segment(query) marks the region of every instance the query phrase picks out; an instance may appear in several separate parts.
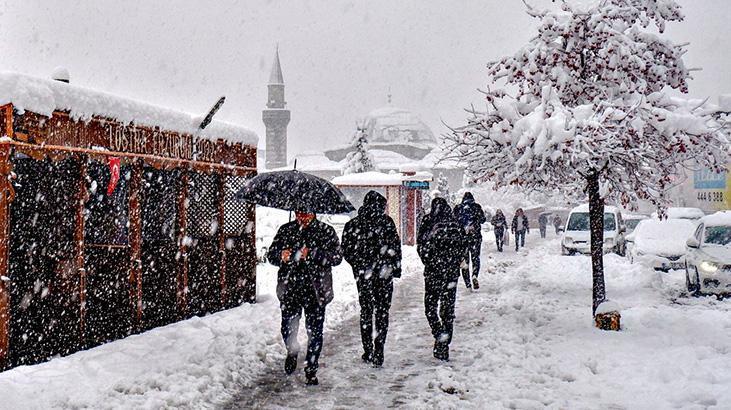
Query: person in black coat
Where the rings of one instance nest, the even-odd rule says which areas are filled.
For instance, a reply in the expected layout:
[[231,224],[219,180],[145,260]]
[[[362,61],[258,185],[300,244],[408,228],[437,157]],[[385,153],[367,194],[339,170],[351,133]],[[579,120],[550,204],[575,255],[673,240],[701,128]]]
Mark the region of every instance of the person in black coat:
[[[393,278],[401,277],[401,242],[394,221],[386,213],[386,198],[373,190],[366,194],[363,205],[358,211],[358,215],[345,225],[342,243],[344,258],[352,266],[359,295],[361,336],[364,352],[361,359],[378,367],[382,366],[384,359],[384,349],[389,322],[389,313],[393,291]],[[376,331],[374,339],[373,334],[374,314]]]
[[[454,215],[457,220],[462,226],[466,233],[467,251],[464,259],[468,262],[462,272],[463,279],[467,288],[474,286],[474,289],[479,289],[479,285],[478,278],[480,270],[480,259],[482,240],[481,225],[487,221],[482,207],[476,203],[473,196],[470,192],[466,192],[461,203],[456,206],[454,210]],[[472,271],[470,276],[470,266],[470,261],[472,266]]]
[[276,291],[280,304],[282,317],[281,332],[287,351],[285,363],[285,372],[290,375],[296,370],[299,347],[297,340],[297,332],[301,315],[304,310],[308,341],[305,373],[308,385],[318,385],[317,375],[318,364],[323,342],[323,327],[326,305],[333,300],[332,267],[341,263],[342,257],[339,240],[333,228],[326,224],[317,220],[314,214],[296,211],[296,220],[280,227],[269,249],[267,256],[270,263],[279,267],[277,287]]
[[494,233],[496,240],[496,244],[498,252],[503,252],[503,247],[505,236],[505,231],[507,228],[507,224],[506,219],[501,209],[497,209],[496,214],[491,218],[491,223],[493,226]]
[[431,203],[431,212],[425,216],[419,229],[417,240],[417,251],[425,267],[424,275],[425,283],[425,313],[435,340],[433,352],[435,358],[445,361],[449,359],[449,345],[452,339],[457,285],[460,274],[460,266],[463,262],[465,253],[467,249],[464,228],[454,219],[452,211],[445,199],[436,197]]
[[546,233],[548,222],[548,215],[542,212],[539,216],[538,220],[540,236],[542,238],[546,238]]
[[516,251],[518,251],[520,247],[525,247],[525,235],[529,232],[529,228],[528,219],[521,207],[520,207],[516,212],[512,221],[511,228],[512,233],[515,235],[515,243]]

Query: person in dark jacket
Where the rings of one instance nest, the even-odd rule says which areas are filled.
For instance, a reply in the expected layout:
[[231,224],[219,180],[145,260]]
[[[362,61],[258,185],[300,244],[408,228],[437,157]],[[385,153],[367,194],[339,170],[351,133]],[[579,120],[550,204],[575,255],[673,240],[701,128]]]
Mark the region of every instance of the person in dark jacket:
[[515,246],[517,251],[522,247],[524,247],[526,234],[529,233],[528,219],[523,210],[520,207],[516,212],[512,221],[511,230],[515,237]]
[[541,238],[546,238],[546,231],[548,223],[548,216],[544,213],[540,213],[539,216],[538,220],[540,235]]
[[449,345],[452,339],[457,285],[460,274],[460,266],[463,262],[466,249],[465,232],[461,225],[454,219],[452,211],[445,199],[436,197],[431,203],[431,212],[425,216],[419,229],[417,241],[417,251],[425,267],[424,275],[425,283],[425,313],[435,340],[433,354],[435,358],[446,361],[449,359]]
[[[466,266],[462,270],[462,275],[467,288],[479,289],[479,284],[478,279],[480,268],[480,257],[482,240],[481,225],[487,221],[482,207],[476,203],[473,196],[470,192],[466,192],[461,203],[456,206],[454,210],[454,215],[465,231],[466,235],[467,251],[465,256]],[[470,263],[471,261],[472,271],[470,276]]]
[[506,219],[501,209],[497,209],[494,215],[491,220],[496,240],[496,244],[498,252],[503,252],[503,246],[505,235],[505,231],[507,228],[507,224]]
[[279,267],[277,288],[276,290],[282,314],[281,331],[287,351],[285,363],[285,372],[290,375],[296,370],[299,347],[297,341],[297,333],[301,316],[304,311],[308,339],[305,373],[308,385],[318,385],[317,375],[318,364],[323,342],[323,327],[326,305],[333,299],[332,276],[332,267],[341,263],[342,257],[339,240],[333,228],[325,223],[318,221],[313,213],[296,211],[296,220],[280,227],[269,249],[267,257],[270,263]]
[[[393,291],[393,279],[401,276],[401,242],[394,222],[390,216],[386,215],[386,198],[373,190],[366,194],[363,205],[358,211],[358,215],[345,225],[342,243],[344,258],[352,266],[359,295],[361,336],[364,353],[361,358],[377,367],[382,366],[384,359],[384,349],[389,322],[389,313]],[[375,317],[375,339],[373,334],[374,315]]]
[[559,214],[555,214],[553,218],[553,223],[555,230],[556,235],[558,235],[562,229],[563,222],[561,217]]

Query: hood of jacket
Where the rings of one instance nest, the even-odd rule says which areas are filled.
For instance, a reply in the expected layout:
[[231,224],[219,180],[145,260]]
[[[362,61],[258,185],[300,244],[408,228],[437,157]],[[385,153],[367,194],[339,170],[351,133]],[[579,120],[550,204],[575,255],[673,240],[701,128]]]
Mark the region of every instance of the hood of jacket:
[[475,203],[475,200],[473,194],[470,192],[466,192],[463,197],[462,203],[465,204],[470,204]]
[[453,214],[452,210],[447,201],[443,198],[436,198],[432,201],[431,208],[431,215],[434,221],[439,221],[447,219],[453,219]]
[[374,191],[369,191],[366,195],[364,199],[363,204],[358,211],[358,215],[369,216],[374,216],[384,214],[386,210],[387,202],[386,198],[378,192]]

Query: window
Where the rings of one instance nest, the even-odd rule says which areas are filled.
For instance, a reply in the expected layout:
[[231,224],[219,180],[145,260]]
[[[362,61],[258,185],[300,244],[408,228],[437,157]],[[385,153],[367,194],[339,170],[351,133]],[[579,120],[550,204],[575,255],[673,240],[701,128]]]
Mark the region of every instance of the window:
[[[573,212],[570,216],[567,228],[567,231],[589,231],[589,212]],[[616,229],[616,222],[615,215],[611,213],[604,213],[604,231],[612,231]]]
[[710,244],[724,246],[728,246],[731,242],[731,226],[708,226],[705,231],[705,243]]

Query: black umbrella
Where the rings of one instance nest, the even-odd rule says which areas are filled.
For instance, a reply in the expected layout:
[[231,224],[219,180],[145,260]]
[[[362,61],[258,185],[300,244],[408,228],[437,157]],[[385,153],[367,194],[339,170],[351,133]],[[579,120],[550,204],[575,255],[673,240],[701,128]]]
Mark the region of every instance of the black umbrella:
[[294,170],[263,173],[248,181],[244,187],[237,193],[236,198],[245,201],[268,207],[294,211],[301,211],[322,214],[334,214],[349,213],[355,209],[342,192],[329,182],[313,175]]

